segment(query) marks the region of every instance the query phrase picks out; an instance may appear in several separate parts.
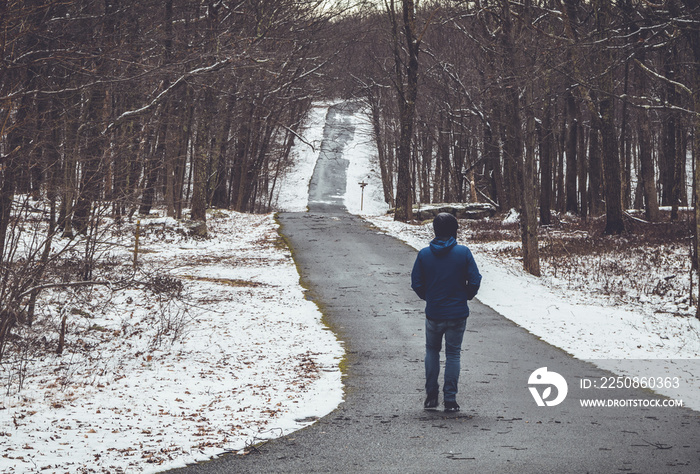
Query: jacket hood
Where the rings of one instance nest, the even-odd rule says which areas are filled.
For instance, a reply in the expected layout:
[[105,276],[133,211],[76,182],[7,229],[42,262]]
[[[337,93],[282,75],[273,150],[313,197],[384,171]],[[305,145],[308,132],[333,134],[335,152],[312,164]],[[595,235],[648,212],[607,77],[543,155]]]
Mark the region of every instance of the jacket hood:
[[446,240],[448,237],[452,237],[456,238],[457,232],[459,226],[456,217],[450,213],[442,212],[437,215],[433,220],[433,226],[436,238],[441,238]]
[[454,237],[449,237],[447,238],[437,238],[433,239],[430,243],[430,248],[433,253],[437,256],[445,255],[458,243]]

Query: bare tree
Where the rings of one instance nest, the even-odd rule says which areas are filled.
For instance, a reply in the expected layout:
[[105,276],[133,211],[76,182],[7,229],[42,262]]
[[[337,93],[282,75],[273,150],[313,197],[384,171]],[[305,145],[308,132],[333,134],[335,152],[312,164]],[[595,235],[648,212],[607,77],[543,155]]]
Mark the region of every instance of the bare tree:
[[[415,4],[413,0],[401,0],[401,12],[402,22],[399,22],[397,9],[394,0],[385,0],[386,7],[392,34],[392,47],[395,69],[394,87],[397,93],[400,135],[397,152],[398,167],[397,171],[395,219],[405,222],[412,218],[413,199],[412,182],[410,171],[411,156],[415,111],[418,92],[418,81],[419,55],[422,36],[417,33]],[[404,58],[403,47],[407,51]]]

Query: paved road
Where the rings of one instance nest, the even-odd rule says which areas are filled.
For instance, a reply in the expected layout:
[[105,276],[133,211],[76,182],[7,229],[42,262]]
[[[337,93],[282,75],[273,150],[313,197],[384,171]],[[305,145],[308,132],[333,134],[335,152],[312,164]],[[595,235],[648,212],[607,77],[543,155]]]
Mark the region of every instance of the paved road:
[[[267,472],[427,472],[542,473],[585,472],[700,473],[700,414],[684,408],[581,408],[579,400],[593,394],[578,388],[580,378],[610,375],[549,345],[478,302],[473,302],[464,343],[462,375],[458,397],[463,412],[455,414],[423,411],[423,305],[410,291],[408,278],[416,251],[345,212],[341,202],[317,198],[307,213],[281,214],[282,232],[289,238],[304,282],[347,348],[345,400],[335,411],[308,428],[260,446],[258,453],[245,456],[229,455],[182,471],[196,473]],[[569,395],[559,406],[538,407],[527,388],[529,375],[543,366],[564,376],[569,383]],[[641,390],[624,392],[624,398],[657,399],[658,395]],[[343,110],[331,112],[327,127],[342,120]],[[328,161],[345,166],[337,155]],[[351,137],[352,130],[346,127],[342,133]],[[326,168],[322,173],[340,173]],[[339,145],[333,153],[343,153]]]

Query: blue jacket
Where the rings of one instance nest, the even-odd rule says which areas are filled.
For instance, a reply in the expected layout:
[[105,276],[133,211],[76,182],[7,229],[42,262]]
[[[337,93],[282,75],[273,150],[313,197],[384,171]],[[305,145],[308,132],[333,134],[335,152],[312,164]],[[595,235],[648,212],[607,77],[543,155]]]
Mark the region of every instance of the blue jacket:
[[427,318],[439,320],[467,318],[469,314],[468,301],[474,298],[480,286],[481,277],[471,251],[465,245],[458,245],[454,237],[450,237],[446,240],[435,238],[428,247],[422,249],[418,254],[414,264],[411,276],[412,288],[419,297],[426,301],[425,313]]

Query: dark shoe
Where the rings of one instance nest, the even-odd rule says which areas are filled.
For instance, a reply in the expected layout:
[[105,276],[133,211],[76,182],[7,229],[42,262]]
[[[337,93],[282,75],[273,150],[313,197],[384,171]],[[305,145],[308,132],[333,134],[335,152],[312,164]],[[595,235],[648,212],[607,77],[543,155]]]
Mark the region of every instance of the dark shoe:
[[424,403],[424,409],[429,410],[433,410],[437,408],[438,404],[438,396],[437,394],[435,395],[428,395]]
[[456,412],[460,411],[460,407],[456,401],[445,401],[444,411],[447,412]]

